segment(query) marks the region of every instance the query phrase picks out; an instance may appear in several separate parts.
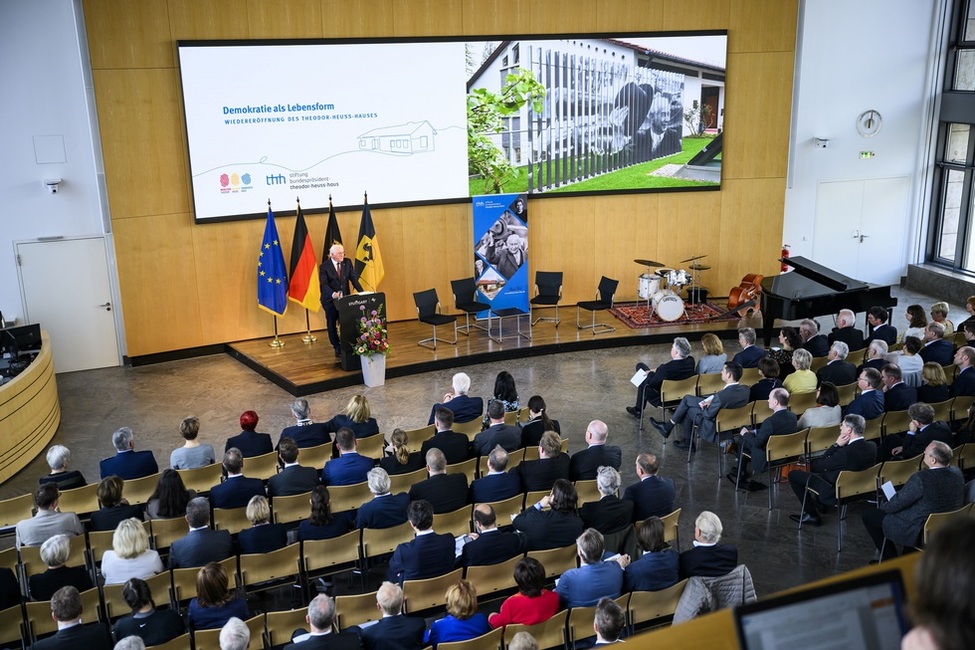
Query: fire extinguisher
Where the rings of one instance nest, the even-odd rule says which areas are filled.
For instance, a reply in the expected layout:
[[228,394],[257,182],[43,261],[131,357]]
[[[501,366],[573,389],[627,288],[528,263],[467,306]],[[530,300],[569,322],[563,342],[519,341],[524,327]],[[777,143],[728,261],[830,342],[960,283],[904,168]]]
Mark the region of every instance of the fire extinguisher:
[[[781,250],[781,259],[786,261],[790,256],[790,245],[784,243]],[[780,272],[787,272],[792,268],[784,261],[781,264]]]

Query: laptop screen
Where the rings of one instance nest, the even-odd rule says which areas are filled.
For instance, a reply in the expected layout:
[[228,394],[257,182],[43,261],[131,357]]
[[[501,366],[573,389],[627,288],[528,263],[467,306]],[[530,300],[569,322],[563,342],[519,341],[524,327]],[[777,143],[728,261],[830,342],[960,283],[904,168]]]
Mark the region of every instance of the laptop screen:
[[903,635],[908,631],[903,584],[899,571],[887,571],[740,606],[734,610],[734,615],[740,647],[747,650],[803,649],[808,650],[828,649],[845,650],[898,650]]

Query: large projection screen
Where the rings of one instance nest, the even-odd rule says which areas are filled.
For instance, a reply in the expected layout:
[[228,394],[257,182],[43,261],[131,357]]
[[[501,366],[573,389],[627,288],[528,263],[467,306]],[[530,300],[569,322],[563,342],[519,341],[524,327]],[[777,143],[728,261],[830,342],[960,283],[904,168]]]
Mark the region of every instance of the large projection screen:
[[305,212],[326,210],[331,196],[336,207],[361,205],[365,191],[372,206],[410,205],[467,201],[479,194],[523,192],[542,198],[553,195],[719,189],[725,89],[726,32],[655,34],[648,33],[419,40],[321,41],[179,41],[178,51],[196,223],[265,216],[268,198],[278,214],[287,214],[299,197]]

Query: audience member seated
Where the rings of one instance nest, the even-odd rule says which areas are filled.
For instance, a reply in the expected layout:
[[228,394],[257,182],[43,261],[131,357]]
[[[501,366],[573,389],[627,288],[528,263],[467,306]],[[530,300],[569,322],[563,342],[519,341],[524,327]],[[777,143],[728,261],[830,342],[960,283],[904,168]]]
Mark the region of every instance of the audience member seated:
[[923,307],[918,304],[913,304],[907,307],[905,317],[908,323],[908,327],[899,335],[897,340],[901,342],[909,336],[913,336],[924,340],[925,330],[928,324],[927,317]]
[[792,434],[798,431],[797,416],[788,409],[790,395],[784,388],[774,389],[768,399],[768,406],[772,413],[762,421],[761,425],[756,429],[743,428],[738,432],[741,436],[741,443],[739,447],[739,471],[733,471],[727,475],[727,479],[737,483],[740,474],[741,479],[746,479],[751,475],[751,471],[758,473],[764,472],[767,467],[766,445],[772,436]]
[[500,371],[496,377],[493,394],[486,404],[486,413],[482,421],[484,428],[490,426],[489,418],[491,414],[489,410],[492,403],[499,402],[503,405],[503,412],[515,412],[519,410],[520,406],[515,381],[512,375],[506,371]]
[[47,451],[46,460],[51,470],[50,474],[44,476],[39,479],[39,484],[53,483],[61,490],[72,489],[82,487],[87,484],[80,470],[68,470],[71,455],[69,449],[62,445],[54,445]]
[[407,513],[410,502],[409,494],[402,492],[395,495],[390,494],[390,477],[383,468],[374,468],[367,473],[368,488],[373,495],[372,500],[364,503],[356,510],[355,528],[369,528],[378,529],[387,528],[403,524],[408,520]]
[[146,503],[146,514],[149,519],[161,519],[185,516],[187,504],[196,496],[195,491],[186,489],[181,477],[177,471],[170,469],[163,471],[154,491]]
[[596,633],[596,640],[595,645],[613,644],[618,642],[622,642],[621,637],[626,625],[626,614],[621,606],[609,598],[603,598],[596,605],[593,628]]
[[969,346],[963,346],[956,351],[954,358],[954,362],[957,367],[957,372],[949,388],[949,393],[950,397],[966,396],[975,396],[975,371],[972,367],[975,363],[975,347]]
[[624,574],[624,592],[635,591],[658,591],[676,584],[679,578],[678,553],[664,541],[664,525],[660,517],[649,517],[636,525],[636,536],[638,545],[643,552],[641,556],[626,567]]
[[402,429],[396,427],[390,436],[390,443],[385,450],[389,454],[379,461],[379,466],[392,476],[416,471],[425,467],[425,460],[422,453],[410,451],[408,434]]
[[452,464],[463,462],[471,457],[471,449],[470,440],[467,435],[452,431],[454,415],[450,408],[440,407],[435,410],[435,425],[436,431],[434,436],[423,442],[420,454],[425,458],[429,450],[434,448],[438,449],[444,454],[447,463]]
[[816,390],[816,406],[808,408],[801,416],[797,425],[799,430],[806,428],[838,425],[842,418],[842,410],[839,404],[839,394],[836,386],[830,382],[823,382]]
[[705,354],[697,361],[696,374],[701,374],[720,373],[727,360],[727,355],[724,351],[722,342],[714,333],[708,333],[702,336],[701,343]]
[[265,497],[259,495],[251,498],[246,508],[246,515],[253,527],[239,531],[237,542],[241,554],[270,553],[287,545],[287,536],[288,526],[280,523],[271,523],[271,513],[268,501]]
[[946,401],[950,399],[947,381],[943,368],[939,364],[933,363],[925,363],[922,369],[922,384],[917,389],[917,400],[923,402],[930,404],[935,404]]
[[524,552],[523,540],[520,535],[512,532],[503,532],[498,529],[496,514],[491,505],[483,503],[475,507],[473,519],[476,531],[468,536],[469,540],[464,544],[460,555],[457,561],[457,566],[492,565],[504,562]]
[[748,404],[750,392],[749,388],[738,383],[742,375],[742,367],[736,362],[729,362],[722,371],[722,379],[726,385],[719,392],[704,398],[694,395],[685,395],[670,420],[665,423],[650,417],[651,423],[661,434],[664,438],[668,438],[675,426],[680,425],[683,433],[683,440],[674,441],[676,447],[686,449],[691,443],[691,432],[694,425],[698,426],[698,434],[704,441],[717,442],[717,432],[715,428],[715,420],[720,408],[737,408]]
[[249,619],[249,612],[245,600],[235,595],[229,588],[229,578],[222,565],[216,562],[210,562],[199,569],[196,582],[197,596],[190,601],[187,614],[188,627],[192,630],[202,630],[220,628],[231,618],[235,616],[243,620]]
[[221,627],[218,639],[220,650],[248,650],[250,646],[250,630],[244,621],[234,616],[228,619],[226,623]]
[[632,523],[634,505],[632,501],[622,500],[616,496],[621,482],[620,473],[612,467],[606,466],[600,466],[596,478],[598,490],[601,496],[599,500],[582,504],[579,513],[585,527],[592,528],[605,535],[627,529]]
[[625,568],[630,562],[629,555],[617,555],[603,562],[604,544],[603,535],[593,528],[588,528],[576,540],[577,551],[581,567],[565,571],[557,582],[556,591],[559,595],[561,607],[568,608],[593,606],[603,597],[616,598],[621,594]]
[[739,330],[738,342],[743,349],[733,357],[732,361],[737,364],[742,368],[756,368],[758,360],[766,356],[766,351],[756,345],[756,331],[752,328],[743,328]]
[[470,377],[464,372],[453,374],[452,383],[453,391],[445,394],[442,403],[434,404],[431,410],[428,424],[434,424],[437,408],[446,407],[452,412],[453,420],[459,423],[466,423],[481,417],[484,409],[483,400],[479,397],[470,397],[468,393],[471,382]]
[[470,488],[470,503],[492,503],[511,498],[521,493],[521,481],[516,471],[507,472],[508,454],[502,447],[496,447],[489,454],[487,460],[488,473],[472,482]]
[[925,328],[923,336],[924,346],[919,353],[924,362],[933,362],[943,366],[950,365],[952,361],[953,353],[953,346],[951,342],[944,339],[945,333],[943,324],[938,323],[931,323]]
[[865,368],[858,377],[858,386],[861,392],[852,402],[842,408],[843,415],[859,415],[868,421],[881,416],[885,411],[884,394],[881,389],[883,383],[881,373],[872,368]]
[[512,521],[512,526],[527,537],[527,550],[538,550],[564,547],[572,544],[583,530],[583,522],[577,513],[578,497],[575,487],[567,479],[557,479],[552,487],[550,494],[546,495],[537,503],[528,507]]
[[133,433],[129,427],[121,427],[113,433],[112,442],[116,451],[116,455],[100,461],[100,478],[102,479],[115,474],[124,480],[130,480],[156,474],[159,470],[151,450],[135,451]]
[[717,515],[709,511],[703,511],[695,520],[694,547],[679,554],[679,575],[681,579],[697,576],[713,577],[722,576],[733,570],[738,564],[738,555],[736,546],[725,544],[719,544],[723,529],[721,521]]
[[19,606],[22,600],[20,584],[12,569],[7,567],[0,567],[0,611],[7,609],[14,606]]
[[542,436],[545,432],[552,431],[560,435],[560,426],[558,421],[552,419],[548,416],[544,399],[540,395],[535,395],[530,398],[528,403],[529,421],[522,426],[522,438],[521,447],[529,448],[538,446]]
[[803,349],[800,353],[799,349],[793,356],[793,365],[796,370],[786,378],[782,385],[790,394],[812,392],[820,382],[818,376],[811,371],[812,356],[808,351]]
[[975,296],[969,296],[966,300],[965,309],[968,314],[968,318],[963,321],[959,322],[959,327],[967,323],[971,322],[975,322]]
[[856,319],[854,312],[848,309],[843,309],[838,314],[836,318],[836,326],[827,338],[830,345],[837,341],[841,341],[847,344],[849,351],[858,351],[868,346],[861,331],[855,327]]
[[446,464],[443,452],[439,449],[433,448],[426,453],[426,464],[429,477],[423,481],[413,484],[409,492],[410,501],[425,500],[432,505],[434,513],[439,514],[451,512],[468,504],[468,485],[466,475],[458,473],[446,474]]
[[817,383],[828,381],[837,386],[847,385],[856,381],[857,374],[855,365],[845,360],[850,350],[846,343],[837,340],[830,347],[827,364],[821,367],[816,373]]
[[145,579],[162,572],[164,568],[158,552],[150,547],[148,533],[138,518],[128,518],[119,523],[112,537],[112,549],[105,551],[102,558],[101,571],[106,584],[123,584],[132,578]]
[[882,307],[875,306],[868,309],[866,318],[869,328],[869,335],[866,339],[866,344],[869,345],[870,341],[878,338],[887,342],[888,346],[893,345],[897,339],[897,329],[887,322],[888,318],[888,311]]
[[935,303],[931,306],[930,313],[932,321],[942,324],[945,330],[945,336],[952,336],[955,332],[955,327],[951,320],[947,318],[949,311],[948,303],[941,301]]
[[122,597],[133,612],[114,623],[115,636],[119,638],[135,635],[141,638],[147,646],[161,645],[183,634],[185,630],[182,617],[173,609],[156,609],[150,587],[143,579],[133,578],[127,581],[122,589]]
[[226,530],[214,530],[210,528],[210,504],[204,497],[195,497],[187,504],[185,517],[189,527],[188,534],[172,543],[168,560],[168,569],[202,566],[210,562],[219,562],[234,554],[233,544],[230,533]]
[[334,433],[344,427],[349,428],[353,431],[356,438],[363,438],[380,433],[376,419],[371,416],[370,406],[366,397],[362,395],[355,395],[349,400],[344,414],[338,414],[326,423],[329,432]]
[[477,612],[477,596],[475,587],[468,580],[462,580],[449,587],[445,595],[447,616],[434,621],[425,635],[423,643],[432,645],[435,650],[439,643],[464,641],[478,637],[489,632],[491,628],[485,615]]
[[319,446],[331,442],[327,423],[314,423],[310,418],[311,411],[307,400],[303,398],[296,398],[292,403],[290,409],[297,424],[284,428],[279,437],[279,441],[285,437],[291,437],[300,448],[305,448]]
[[645,363],[639,361],[636,365],[636,370],[643,370],[648,374],[637,388],[636,395],[636,407],[626,407],[626,412],[641,418],[645,403],[655,407],[660,407],[660,390],[664,380],[680,380],[689,378],[695,374],[695,362],[691,354],[691,345],[685,337],[676,337],[673,342],[670,352],[670,360],[651,370]]
[[559,479],[569,479],[570,473],[570,457],[561,450],[562,441],[558,434],[554,432],[546,432],[542,437],[538,445],[539,459],[521,462],[516,469],[525,491],[537,491],[551,489],[555,481]]
[[170,463],[171,469],[191,469],[198,468],[213,464],[215,460],[215,452],[211,445],[199,442],[198,437],[200,423],[198,417],[192,416],[184,419],[180,424],[179,431],[185,442],[183,446],[171,451]]
[[886,342],[879,339],[874,339],[870,344],[865,351],[864,363],[857,367],[857,377],[864,368],[869,367],[875,368],[876,370],[881,371],[884,365],[892,361],[887,361],[888,347]]
[[233,447],[238,448],[245,458],[263,455],[272,452],[274,448],[269,434],[256,432],[256,428],[259,421],[259,416],[254,410],[248,410],[241,414],[240,421],[241,433],[228,439],[225,445],[225,452]]
[[330,509],[330,497],[326,487],[319,485],[312,491],[310,499],[310,516],[299,523],[297,536],[299,541],[330,539],[341,535],[349,531],[349,520],[345,514],[334,515]]
[[586,428],[585,439],[588,447],[574,454],[570,460],[569,477],[572,481],[596,479],[599,468],[603,466],[608,466],[618,470],[621,465],[622,453],[620,447],[607,445],[608,431],[607,425],[600,420],[592,420]]
[[351,429],[344,427],[335,432],[335,445],[340,455],[326,462],[321,477],[321,484],[327,486],[340,486],[357,484],[364,482],[369,471],[375,464],[374,459],[361,455],[357,451],[357,440],[354,433]]
[[454,537],[448,533],[438,535],[433,529],[433,519],[434,511],[432,505],[425,500],[411,501],[408,511],[408,519],[415,532],[415,537],[412,541],[401,543],[397,546],[389,563],[387,579],[392,582],[401,583],[406,580],[423,579],[443,575],[454,569]]
[[234,447],[224,453],[223,465],[226,475],[224,482],[211,488],[209,495],[209,499],[213,508],[221,508],[225,509],[245,507],[253,496],[265,496],[263,481],[257,478],[248,478],[243,475],[244,459],[240,451]]
[[84,529],[77,515],[71,511],[63,513],[58,511],[59,490],[55,484],[49,483],[39,486],[34,495],[34,502],[36,509],[36,514],[32,517],[17,523],[15,529],[15,541],[18,549],[22,546],[39,546],[52,536],[63,533],[71,536],[84,535]]
[[100,509],[90,514],[89,530],[96,531],[115,530],[119,523],[125,519],[132,518],[142,519],[143,513],[142,505],[129,505],[123,497],[124,482],[117,476],[110,476],[101,480],[97,488],[97,497]]
[[305,619],[311,632],[303,630],[296,630],[292,637],[292,643],[285,646],[283,650],[359,650],[362,646],[357,632],[350,630],[338,632],[333,631],[333,627],[336,617],[336,609],[334,599],[326,594],[318,594],[309,604]]
[[767,356],[775,360],[778,364],[780,368],[780,376],[784,378],[791,374],[794,370],[794,365],[792,359],[794,351],[802,347],[802,339],[798,329],[789,325],[780,329],[779,336],[779,342],[781,347],[777,349],[774,348],[768,351]]
[[895,364],[886,364],[881,372],[883,386],[885,407],[885,411],[905,411],[909,406],[917,401],[917,390],[909,386],[902,380],[901,368]]
[[546,576],[545,569],[539,561],[531,557],[525,557],[516,564],[513,574],[519,592],[504,600],[498,613],[492,613],[489,617],[489,623],[494,629],[512,624],[533,625],[547,621],[559,611],[559,597],[557,593],[545,589]]
[[267,493],[270,498],[281,496],[290,496],[309,492],[320,484],[318,470],[313,467],[299,465],[300,450],[295,441],[288,437],[283,437],[279,444],[278,453],[282,468],[279,472],[268,479]]
[[[37,641],[31,646],[32,650],[76,650],[80,647],[86,650],[112,650],[113,645],[108,628],[104,623],[94,622],[86,625],[82,623],[83,605],[79,590],[72,586],[66,586],[56,592],[51,599],[52,618],[57,622],[58,630],[53,636]],[[90,612],[92,621],[97,619],[97,612]]]
[[801,322],[799,329],[800,335],[803,341],[802,347],[810,352],[813,357],[823,357],[827,356],[830,344],[826,336],[820,333],[818,323],[814,320],[810,319],[806,319]]
[[[59,589],[66,586],[71,586],[80,591],[85,591],[93,587],[89,572],[83,564],[72,567],[66,566],[66,562],[70,554],[72,541],[71,537],[65,534],[58,534],[49,538],[41,545],[40,552],[41,559],[47,568],[45,572],[29,576],[28,581],[30,595],[32,600],[41,601],[50,600]],[[83,538],[75,538],[74,543],[83,545]]]
[[952,436],[951,430],[946,422],[935,421],[934,409],[930,405],[920,402],[911,405],[907,410],[911,420],[908,431],[901,433],[894,431],[887,431],[880,450],[880,460],[894,459],[898,460],[914,458],[923,453],[934,440],[950,445]]
[[919,354],[923,347],[923,342],[915,337],[908,337],[905,342],[903,348],[899,351],[892,353],[888,353],[885,357],[889,363],[894,363],[900,367],[905,380],[909,385],[916,386],[919,382],[920,374],[922,370],[924,362],[923,358]]
[[648,452],[641,452],[635,459],[636,474],[639,479],[638,483],[628,486],[624,492],[622,499],[634,503],[632,522],[642,521],[652,516],[662,517],[674,511],[675,487],[673,479],[657,477],[659,465],[657,457],[653,454]]
[[[760,379],[750,387],[749,401],[762,401],[766,400],[773,389],[781,387],[783,384],[780,378],[780,367],[776,360],[768,356],[760,360],[758,364],[758,370]],[[788,377],[793,377],[796,373],[796,367],[791,365],[792,371]]]
[[505,416],[504,404],[500,399],[490,402],[487,409],[487,417],[490,425],[474,437],[471,447],[474,456],[487,456],[496,446],[500,446],[508,452],[512,452],[520,448],[521,438],[521,431],[515,426],[506,424],[504,420]]
[[379,621],[359,630],[364,650],[421,650],[426,627],[424,619],[411,617],[402,614],[403,592],[399,585],[388,581],[382,583],[377,592],[377,606],[382,615]]

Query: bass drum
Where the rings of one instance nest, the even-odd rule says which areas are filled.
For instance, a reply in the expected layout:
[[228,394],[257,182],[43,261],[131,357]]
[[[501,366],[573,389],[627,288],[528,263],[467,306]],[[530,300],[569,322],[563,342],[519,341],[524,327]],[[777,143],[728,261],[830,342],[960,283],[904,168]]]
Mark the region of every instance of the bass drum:
[[684,303],[682,299],[671,290],[657,292],[652,299],[652,305],[655,312],[663,321],[671,322],[679,319],[684,313]]
[[638,297],[645,300],[650,300],[660,289],[661,278],[654,275],[644,274],[639,276]]

